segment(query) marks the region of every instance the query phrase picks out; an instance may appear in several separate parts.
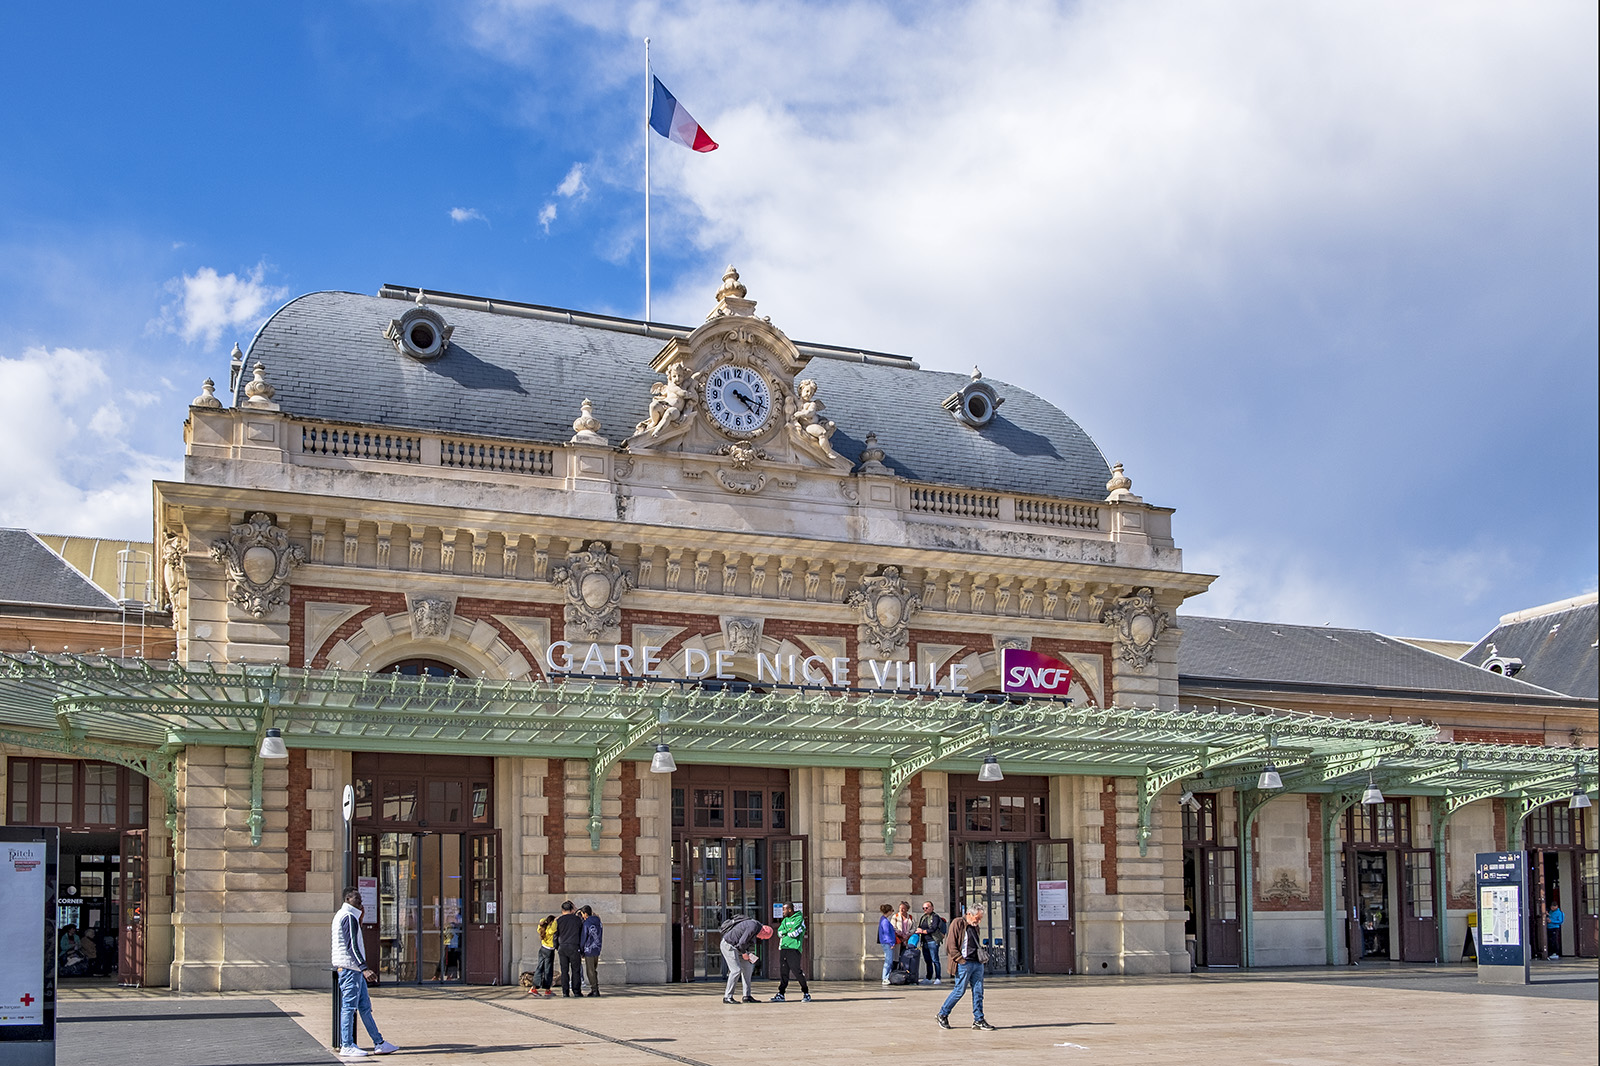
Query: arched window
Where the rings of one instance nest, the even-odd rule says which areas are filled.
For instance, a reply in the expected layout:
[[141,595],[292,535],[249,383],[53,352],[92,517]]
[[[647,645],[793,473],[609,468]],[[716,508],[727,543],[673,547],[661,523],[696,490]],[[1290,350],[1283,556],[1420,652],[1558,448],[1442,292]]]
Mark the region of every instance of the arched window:
[[398,673],[405,676],[421,676],[445,678],[452,677],[467,677],[468,675],[458,668],[448,663],[439,660],[424,658],[403,659],[382,669],[379,673]]

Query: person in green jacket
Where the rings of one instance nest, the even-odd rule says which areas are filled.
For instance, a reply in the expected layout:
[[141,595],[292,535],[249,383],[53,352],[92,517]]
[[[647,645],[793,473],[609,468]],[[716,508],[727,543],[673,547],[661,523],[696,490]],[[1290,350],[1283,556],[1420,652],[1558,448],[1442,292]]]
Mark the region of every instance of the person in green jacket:
[[804,916],[796,911],[793,904],[785,903],[782,909],[782,918],[777,929],[780,963],[780,984],[777,994],[771,998],[773,1002],[784,1002],[791,972],[797,977],[804,1003],[812,1001],[802,963],[802,950],[807,928]]

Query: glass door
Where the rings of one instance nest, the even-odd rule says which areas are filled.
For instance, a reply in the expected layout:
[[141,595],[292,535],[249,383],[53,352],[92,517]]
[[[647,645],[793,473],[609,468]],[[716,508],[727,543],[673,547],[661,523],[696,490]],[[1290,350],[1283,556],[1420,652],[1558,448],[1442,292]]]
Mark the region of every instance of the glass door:
[[145,934],[147,830],[129,830],[121,834],[120,884],[118,888],[118,909],[120,920],[120,933],[118,937],[118,983],[125,987],[141,987],[145,966],[146,943]]
[[501,975],[500,870],[499,831],[491,830],[466,834],[465,841],[468,857],[467,901],[462,959],[457,959],[457,966],[469,984],[499,984]]
[[1209,847],[1201,849],[1204,877],[1204,904],[1206,964],[1210,966],[1239,966],[1242,962],[1242,941],[1239,915],[1238,852],[1237,847]]
[[[784,837],[769,840],[770,876],[768,880],[770,897],[769,923],[776,927],[781,918],[781,909],[784,904],[793,904],[796,912],[805,915],[809,929],[810,919],[805,891],[805,837]],[[812,937],[808,934],[803,942],[802,963],[806,972],[811,973],[810,950]]]
[[690,846],[690,910],[692,918],[690,931],[693,960],[692,978],[697,979],[715,977],[722,973],[724,963],[720,951],[720,926],[731,914],[728,908],[728,894],[724,868],[728,861],[726,842],[719,838],[694,840]]
[[981,904],[985,910],[982,940],[990,954],[987,972],[1008,974],[1026,972],[1030,963],[1027,947],[1027,902],[1025,888],[1030,883],[1027,868],[1029,844],[1018,841],[967,842],[960,846],[960,867],[954,881],[966,906]]
[[1398,852],[1402,874],[1401,913],[1401,956],[1404,962],[1437,962],[1438,934],[1434,908],[1434,850],[1413,849]]

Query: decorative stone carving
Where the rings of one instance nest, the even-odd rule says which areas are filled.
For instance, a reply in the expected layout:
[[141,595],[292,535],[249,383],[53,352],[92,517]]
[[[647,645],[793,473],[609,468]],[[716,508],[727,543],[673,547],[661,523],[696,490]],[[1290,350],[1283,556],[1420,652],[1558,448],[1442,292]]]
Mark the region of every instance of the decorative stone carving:
[[785,401],[796,403],[788,415],[791,436],[802,448],[817,452],[831,460],[840,458],[831,448],[831,437],[836,428],[835,423],[823,416],[824,403],[816,397],[817,384],[814,380],[806,379],[796,383],[797,401]]
[[215,396],[215,382],[209,377],[203,381],[201,394],[191,401],[190,407],[215,408],[221,408],[224,404]]
[[759,649],[762,631],[762,619],[742,617],[730,617],[723,620],[724,642],[727,649],[737,655],[754,655]]
[[244,390],[247,396],[244,406],[254,409],[275,411],[281,408],[274,402],[275,388],[266,381],[264,363],[258,362],[254,365],[252,380],[246,384]]
[[958,420],[975,428],[981,428],[989,424],[994,418],[998,408],[1004,401],[990,384],[983,380],[983,376],[978,367],[974,366],[971,377],[971,381],[942,401],[942,406],[953,413]]
[[164,603],[175,613],[175,619],[188,584],[185,560],[187,545],[185,539],[176,533],[169,531],[163,535],[161,551],[163,574]]
[[453,620],[454,604],[452,600],[434,597],[425,597],[412,600],[410,613],[413,636],[417,638],[442,638],[448,635]]
[[859,588],[851,592],[846,602],[852,607],[859,609],[869,639],[885,654],[906,643],[910,618],[923,606],[920,597],[915,596],[903,580],[898,566],[887,566],[878,576],[863,578]]
[[1159,637],[1170,624],[1167,614],[1155,605],[1153,591],[1147,586],[1116,600],[1113,606],[1104,611],[1102,622],[1116,627],[1115,648],[1120,658],[1138,669],[1143,669],[1149,664]]
[[448,324],[440,313],[427,305],[425,294],[419,290],[415,307],[409,309],[397,319],[390,320],[384,331],[384,335],[400,353],[421,361],[427,361],[440,357],[447,350],[454,327]]
[[210,548],[210,557],[224,564],[227,572],[228,598],[256,617],[262,617],[270,608],[287,602],[289,569],[306,562],[306,551],[299,546],[289,543],[287,531],[274,525],[272,517],[263,512],[253,512],[247,515],[245,523],[232,526],[230,537],[213,542]]
[[609,441],[599,433],[602,427],[600,422],[594,415],[591,401],[586,398],[581,402],[581,414],[572,424],[575,434],[569,443],[603,446],[609,445]]
[[594,540],[583,552],[569,554],[566,565],[556,568],[552,574],[552,581],[565,586],[567,601],[564,616],[567,625],[577,627],[596,640],[607,630],[617,627],[620,623],[620,600],[625,593],[634,587],[631,577],[622,567],[619,559],[608,551],[604,543]]
[[1142,502],[1142,498],[1131,492],[1132,481],[1124,474],[1124,467],[1121,462],[1113,465],[1113,474],[1106,484],[1108,492],[1107,502],[1116,502],[1137,503]]

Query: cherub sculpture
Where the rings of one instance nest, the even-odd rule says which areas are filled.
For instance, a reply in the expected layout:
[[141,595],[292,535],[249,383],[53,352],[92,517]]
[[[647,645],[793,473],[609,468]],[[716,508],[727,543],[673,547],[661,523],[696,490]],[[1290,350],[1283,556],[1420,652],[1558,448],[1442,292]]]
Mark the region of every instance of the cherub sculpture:
[[790,416],[790,428],[797,441],[818,449],[830,458],[838,458],[831,448],[830,438],[836,427],[834,423],[823,415],[824,403],[816,397],[817,385],[814,380],[807,379],[796,383],[799,403]]
[[691,389],[692,377],[689,367],[680,363],[669,368],[666,382],[657,382],[651,386],[652,397],[648,409],[647,419],[636,426],[636,434],[658,437],[668,430],[684,422],[693,409],[694,396]]

